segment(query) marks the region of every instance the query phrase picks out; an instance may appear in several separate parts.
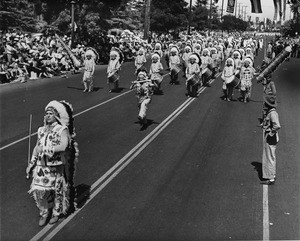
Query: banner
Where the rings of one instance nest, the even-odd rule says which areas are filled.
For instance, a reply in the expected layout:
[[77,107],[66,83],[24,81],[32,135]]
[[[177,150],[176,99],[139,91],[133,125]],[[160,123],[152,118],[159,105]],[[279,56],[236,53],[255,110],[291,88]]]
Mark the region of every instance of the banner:
[[227,8],[226,12],[230,13],[234,13],[235,5],[235,1],[237,0],[228,0]]
[[260,0],[251,0],[252,13],[262,13],[261,2]]

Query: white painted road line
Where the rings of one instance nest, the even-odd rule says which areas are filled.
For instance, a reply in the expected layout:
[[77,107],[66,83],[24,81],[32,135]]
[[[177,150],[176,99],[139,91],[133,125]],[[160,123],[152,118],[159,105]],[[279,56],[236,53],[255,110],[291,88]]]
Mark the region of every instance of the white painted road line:
[[[91,186],[91,194],[89,198],[81,209],[76,210],[75,212],[65,219],[52,230],[48,233],[53,226],[49,224],[33,237],[30,241],[36,241],[41,239],[44,237],[44,241],[49,240],[55,236],[59,231],[79,213],[91,200],[111,182],[114,178],[142,152],[160,133],[182,113],[195,99],[193,98],[189,98],[172,113],[158,126],[130,151],[110,169]],[[200,87],[198,95],[204,91],[207,87]],[[211,83],[215,80],[213,80],[209,83]],[[46,238],[44,236],[47,234]]]
[[269,241],[269,210],[268,193],[268,185],[263,185],[263,240],[265,241]]

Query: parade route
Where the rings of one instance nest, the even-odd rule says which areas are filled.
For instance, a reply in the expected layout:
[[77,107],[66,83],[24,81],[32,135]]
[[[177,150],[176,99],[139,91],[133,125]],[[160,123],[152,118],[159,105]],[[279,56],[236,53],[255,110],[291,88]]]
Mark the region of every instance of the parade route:
[[[24,92],[25,85],[18,85],[2,90],[1,102],[10,100],[6,107],[1,108],[6,112],[1,118],[11,119],[15,115],[15,121],[7,123],[10,133],[1,126],[1,206],[2,220],[9,220],[1,223],[1,230],[4,240],[21,240],[62,240],[203,240],[213,239],[226,240],[262,240],[299,239],[299,203],[300,191],[298,185],[300,179],[297,158],[300,154],[297,148],[299,143],[299,105],[299,81],[293,77],[299,74],[297,58],[281,66],[274,74],[278,95],[279,105],[278,110],[282,126],[278,148],[278,182],[270,187],[260,185],[260,165],[262,153],[261,129],[257,127],[257,118],[261,115],[262,97],[261,85],[254,84],[252,100],[246,104],[238,101],[226,102],[221,99],[222,82],[219,76],[212,84],[212,88],[201,88],[197,98],[186,98],[184,80],[180,75],[180,86],[170,86],[166,75],[162,88],[165,94],[154,96],[150,106],[148,119],[149,125],[143,130],[137,122],[137,101],[132,91],[127,89],[133,79],[133,63],[126,63],[122,69],[121,93],[108,93],[105,84],[105,71],[98,68],[96,85],[97,91],[90,94],[83,93],[80,84],[81,75],[75,75],[65,79],[29,83]],[[27,147],[28,133],[28,113],[33,113],[33,132],[41,125],[44,105],[52,99],[64,99],[72,103],[75,115],[75,125],[80,152],[80,158],[77,166],[75,180],[78,196],[82,200],[74,213],[54,225],[48,225],[43,228],[38,227],[38,211],[28,193],[30,182],[25,180]],[[22,103],[17,113],[13,108],[20,100]],[[237,100],[239,92],[235,90],[233,99]],[[32,137],[32,146],[36,142]]]

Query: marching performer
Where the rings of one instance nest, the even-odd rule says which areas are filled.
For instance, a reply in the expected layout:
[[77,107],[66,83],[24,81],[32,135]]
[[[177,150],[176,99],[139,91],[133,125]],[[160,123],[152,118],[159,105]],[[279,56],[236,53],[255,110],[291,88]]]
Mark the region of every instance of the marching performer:
[[30,160],[26,169],[27,178],[32,174],[32,181],[29,192],[33,197],[40,212],[39,226],[43,226],[46,225],[52,212],[52,216],[49,223],[53,224],[57,222],[61,216],[67,213],[70,203],[68,192],[71,184],[73,184],[74,170],[71,174],[70,170],[75,168],[70,168],[71,162],[75,163],[77,157],[79,152],[74,138],[72,108],[67,102],[54,100],[49,103],[45,109],[44,125],[38,129],[37,142]]
[[185,94],[189,97],[196,97],[198,89],[199,81],[201,77],[200,75],[201,71],[199,64],[201,64],[200,62],[201,60],[199,56],[195,53],[194,53],[190,55],[188,65],[186,69],[186,79],[187,77],[186,84],[187,94]]
[[242,97],[240,101],[249,102],[250,96],[251,96],[251,92],[252,80],[254,76],[255,70],[252,66],[252,61],[250,58],[246,58],[243,63],[243,65],[240,72],[241,85],[240,89]]
[[226,59],[230,57],[233,50],[233,46],[230,42],[224,52],[225,56],[225,60]]
[[241,60],[244,61],[245,57],[245,50],[243,48],[239,48],[238,51],[240,52],[241,56]]
[[141,124],[144,126],[147,124],[146,114],[147,114],[148,105],[150,104],[153,92],[152,88],[154,86],[151,81],[147,76],[147,71],[143,69],[141,70],[140,70],[137,76],[137,80],[133,82],[129,89],[131,89],[135,88],[136,90],[136,96],[138,99],[138,107],[139,111],[138,118]]
[[225,62],[225,64],[224,68],[222,72],[221,78],[222,78],[224,82],[223,85],[222,89],[223,87],[224,96],[225,96],[224,100],[231,101],[232,99],[233,92],[234,86],[233,82],[235,78],[235,72],[236,70],[234,65],[234,61],[232,58],[228,58]]
[[247,47],[245,51],[245,56],[248,57],[249,57],[254,60],[254,55],[252,51],[252,48],[251,47]]
[[159,54],[160,58],[163,56],[162,46],[163,45],[159,42],[155,44],[154,51],[155,52]]
[[196,43],[194,49],[193,47],[194,53],[196,53],[200,56],[202,51],[201,47],[202,49],[202,47],[200,43]]
[[84,88],[83,92],[92,92],[93,90],[93,86],[95,67],[95,56],[94,52],[90,49],[88,49],[85,54],[84,66],[84,70],[83,79]]
[[121,68],[122,60],[120,55],[120,51],[117,50],[117,48],[113,47],[110,53],[110,58],[107,69],[108,80],[107,81],[109,89],[109,92],[112,92],[113,90],[117,90],[119,85],[119,81],[120,75],[119,77],[119,72]]
[[201,63],[202,77],[203,85],[207,86],[208,87],[210,86],[209,81],[211,77],[212,73],[211,70],[212,58],[210,57],[210,53],[208,49],[206,48],[204,49],[203,50],[203,55],[199,58],[201,58]]
[[170,64],[169,66],[170,62],[170,57],[171,53],[170,52],[171,48],[175,45],[171,43],[167,46],[167,47],[164,53],[164,57],[167,65],[167,70],[170,70]]
[[151,57],[152,61],[149,72],[152,83],[155,85],[155,93],[160,93],[162,92],[160,88],[161,88],[161,83],[163,79],[162,73],[163,67],[161,62],[160,61],[160,56],[158,53],[154,53]]
[[217,47],[217,71],[220,72],[222,61],[223,63],[224,57],[223,49],[222,45],[217,45],[216,49]]
[[215,79],[215,78],[217,71],[218,58],[217,49],[214,47],[212,47],[210,51],[212,60],[211,66],[212,68],[212,74],[211,79]]
[[178,47],[174,46],[170,49],[169,63],[170,69],[170,78],[171,76],[170,84],[178,84],[178,74],[180,70],[179,64],[180,65],[179,51]]
[[186,69],[189,63],[189,58],[192,53],[192,49],[191,46],[187,45],[184,49],[184,53],[182,54],[183,66],[182,66],[183,68],[182,69],[184,73],[185,76]]
[[242,61],[241,52],[240,54],[239,50],[234,50],[232,54],[232,58],[233,58],[236,70],[236,75],[239,76],[239,73],[241,69],[242,65]]
[[138,52],[138,54],[135,59],[135,65],[136,69],[135,74],[137,74],[138,70],[144,66],[146,62],[146,60],[145,53],[143,48],[140,48]]

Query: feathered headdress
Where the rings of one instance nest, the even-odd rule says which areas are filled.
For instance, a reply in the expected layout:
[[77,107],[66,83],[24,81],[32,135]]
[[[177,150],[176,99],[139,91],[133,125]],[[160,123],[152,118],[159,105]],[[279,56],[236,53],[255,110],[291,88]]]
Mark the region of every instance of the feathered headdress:
[[70,118],[64,105],[58,101],[54,100],[50,102],[49,102],[47,106],[45,107],[45,111],[49,111],[49,110],[53,112],[55,116],[55,117],[60,124],[68,127],[69,125]]

